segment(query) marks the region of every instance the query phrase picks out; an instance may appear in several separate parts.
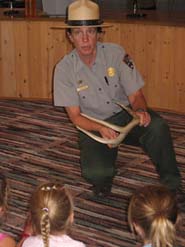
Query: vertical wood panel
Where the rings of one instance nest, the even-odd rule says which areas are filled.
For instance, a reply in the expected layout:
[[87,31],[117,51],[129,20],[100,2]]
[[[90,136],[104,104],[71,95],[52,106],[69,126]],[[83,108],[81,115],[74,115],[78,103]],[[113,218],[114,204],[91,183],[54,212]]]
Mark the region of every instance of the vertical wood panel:
[[170,106],[173,101],[174,103],[174,97],[172,97],[173,91],[172,85],[172,80],[174,73],[174,69],[172,64],[173,58],[173,32],[174,28],[172,26],[171,28],[165,27],[160,27],[159,31],[161,39],[160,40],[160,48],[161,46],[159,57],[160,61],[160,65],[161,81],[155,83],[158,83],[158,87],[156,84],[156,95],[160,95],[163,97],[158,97],[158,99],[157,103],[163,107],[166,105]]
[[160,88],[161,77],[160,70],[160,55],[161,51],[160,40],[160,28],[152,25],[151,26],[147,28],[147,32],[145,46],[145,52],[146,58],[145,62],[146,64],[146,68],[145,70],[147,74],[146,79],[145,92],[147,96],[147,100],[149,105],[153,106],[153,102],[158,102],[159,100],[159,96],[156,91],[158,90],[158,88],[157,84],[158,84]]
[[72,45],[67,41],[66,34],[64,29],[51,29],[51,27],[58,26],[62,25],[61,24],[61,22],[55,22],[50,24],[49,33],[50,31],[51,45],[49,55],[49,64],[51,79],[52,82],[53,78],[53,74],[55,66],[60,60],[61,59],[72,49]]
[[121,39],[120,38],[120,24],[114,24],[110,27],[106,28],[103,29],[104,34],[103,34],[101,39],[100,40],[100,41],[104,41],[114,43],[120,44]]
[[[15,70],[16,90],[16,97],[28,97],[30,96],[29,83],[29,77],[28,58],[28,50],[29,52],[28,45],[28,37],[27,26],[26,22],[12,22],[13,31],[15,47],[15,52],[14,56],[15,60]],[[8,55],[11,56],[11,54]],[[13,55],[12,58],[13,60]]]
[[174,48],[173,46],[174,54],[173,63],[174,69],[173,88],[173,92],[176,99],[176,101],[173,107],[180,110],[181,112],[185,112],[185,32],[184,28],[179,28],[181,27],[174,29]]
[[11,22],[4,22],[2,23],[1,24],[1,46],[0,44],[1,50],[1,81],[0,86],[1,94],[6,94],[12,97],[16,95],[16,86],[15,67],[15,44],[14,40],[13,23]]
[[45,68],[45,63],[47,63],[47,60],[44,60],[42,56],[42,52],[45,48],[45,44],[43,40],[44,39],[48,40],[47,39],[47,33],[44,33],[44,36],[42,36],[43,32],[42,31],[44,28],[44,23],[40,22],[28,22],[27,26],[28,32],[28,57],[29,77],[29,82],[28,80],[30,96],[44,98],[45,94],[44,93],[47,87],[47,83],[44,79],[46,77],[42,78],[42,69]]

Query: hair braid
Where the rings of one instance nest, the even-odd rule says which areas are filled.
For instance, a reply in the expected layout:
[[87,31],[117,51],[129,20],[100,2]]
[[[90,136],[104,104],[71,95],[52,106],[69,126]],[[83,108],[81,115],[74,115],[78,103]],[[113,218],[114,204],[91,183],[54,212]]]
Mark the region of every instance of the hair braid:
[[50,221],[49,217],[48,210],[47,208],[43,208],[42,211],[43,211],[42,214],[40,224],[42,238],[44,243],[44,247],[49,247],[49,243],[50,227]]
[[35,235],[42,235],[43,242],[45,247],[49,247],[49,241],[50,235],[65,234],[70,228],[72,222],[73,216],[73,202],[71,197],[67,189],[62,185],[58,183],[46,183],[39,186],[38,187],[33,194],[31,199],[30,208],[32,224]]

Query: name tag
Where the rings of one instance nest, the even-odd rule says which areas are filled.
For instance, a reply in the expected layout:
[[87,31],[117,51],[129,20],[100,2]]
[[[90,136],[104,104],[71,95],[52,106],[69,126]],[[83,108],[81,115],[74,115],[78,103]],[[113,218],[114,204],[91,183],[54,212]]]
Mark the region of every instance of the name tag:
[[88,89],[88,85],[83,85],[85,86],[81,86],[77,88],[77,92],[81,92],[80,91]]

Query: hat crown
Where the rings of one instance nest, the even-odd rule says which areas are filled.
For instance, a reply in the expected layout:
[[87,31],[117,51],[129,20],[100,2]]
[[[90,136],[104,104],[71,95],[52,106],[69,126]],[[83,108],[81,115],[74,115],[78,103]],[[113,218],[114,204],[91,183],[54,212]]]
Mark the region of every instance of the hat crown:
[[68,21],[72,21],[76,20],[80,21],[81,20],[97,20],[100,18],[99,11],[99,6],[95,3],[89,0],[77,0],[69,5],[68,10]]

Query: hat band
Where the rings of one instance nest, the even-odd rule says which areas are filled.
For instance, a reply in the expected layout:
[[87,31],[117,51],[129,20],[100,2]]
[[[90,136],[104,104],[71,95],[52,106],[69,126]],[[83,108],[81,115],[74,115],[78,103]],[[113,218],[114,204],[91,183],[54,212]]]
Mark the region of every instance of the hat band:
[[99,20],[70,20],[72,21],[68,20],[67,23],[68,25],[73,26],[95,26],[100,25],[104,22],[103,21],[98,19]]

